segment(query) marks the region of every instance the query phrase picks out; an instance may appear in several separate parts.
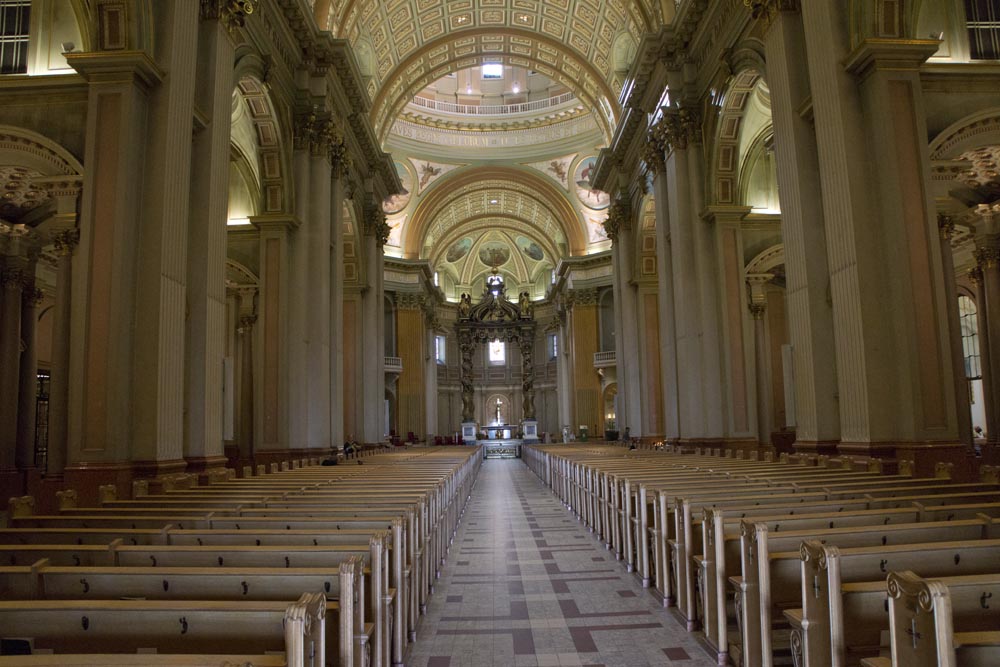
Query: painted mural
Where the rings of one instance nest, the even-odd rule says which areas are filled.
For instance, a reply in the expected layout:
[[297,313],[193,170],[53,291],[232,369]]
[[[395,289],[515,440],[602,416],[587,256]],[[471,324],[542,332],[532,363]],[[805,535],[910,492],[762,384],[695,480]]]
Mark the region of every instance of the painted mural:
[[580,201],[586,206],[594,210],[602,210],[606,208],[610,205],[610,198],[608,194],[602,191],[592,188],[589,181],[596,165],[596,157],[591,156],[581,161],[577,166],[574,176],[574,181],[576,188],[576,193]]
[[537,244],[537,243],[523,236],[517,236],[516,241],[518,247],[526,257],[534,261],[541,261],[544,257],[544,252]]
[[466,256],[472,248],[473,240],[469,237],[465,237],[455,242],[448,250],[446,254],[446,261],[450,263],[458,262]]
[[404,189],[403,193],[388,197],[383,204],[383,210],[388,216],[399,212],[406,208],[412,198],[413,186],[413,177],[410,171],[405,165],[398,161],[394,161],[396,170]]

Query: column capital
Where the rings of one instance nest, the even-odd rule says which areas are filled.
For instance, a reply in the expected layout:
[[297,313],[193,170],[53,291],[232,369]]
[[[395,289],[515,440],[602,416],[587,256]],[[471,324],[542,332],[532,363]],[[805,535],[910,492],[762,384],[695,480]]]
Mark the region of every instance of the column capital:
[[0,277],[4,290],[24,290],[32,282],[28,273],[19,268],[7,268],[0,273]]
[[366,202],[364,208],[364,232],[366,236],[374,236],[380,247],[387,243],[391,230],[386,221],[386,216],[382,209],[381,205],[370,202]]
[[[976,248],[973,253],[977,263],[978,268],[982,270],[988,270],[1000,268],[1000,247],[991,243],[988,245],[980,245],[980,239],[976,239]],[[997,239],[990,239],[995,243]]]
[[967,273],[967,278],[972,284],[977,286],[981,284],[983,278],[981,269],[978,265],[970,269]]
[[663,149],[660,143],[656,138],[651,128],[648,134],[647,139],[641,150],[640,156],[642,160],[646,165],[648,170],[655,174],[659,174],[665,172],[665,162]]
[[395,292],[394,301],[397,309],[406,310],[418,310],[422,309],[426,301],[425,295],[415,292]]
[[661,119],[651,128],[651,135],[665,154],[673,150],[684,150],[688,148],[689,143],[700,144],[702,140],[701,123],[700,113],[695,109],[686,107],[678,108],[664,108]]
[[748,306],[750,312],[754,320],[763,320],[766,310],[766,302],[751,302]]
[[613,201],[609,208],[608,216],[602,224],[607,236],[613,243],[617,243],[618,236],[623,231],[628,231],[631,227],[631,204],[629,199],[626,194],[620,193]]
[[799,11],[799,0],[744,0],[743,4],[750,9],[754,19],[763,19],[767,28],[771,25],[779,13],[784,11],[791,12],[795,12]]
[[251,332],[257,320],[257,315],[247,315],[241,317],[239,321],[239,325],[237,332],[241,334],[247,334]]
[[252,14],[256,7],[256,0],[201,0],[201,20],[218,20],[231,32],[245,25],[246,18]]
[[937,218],[938,228],[941,239],[946,240],[950,240],[955,230],[955,222],[952,216],[942,213],[938,213]]
[[71,256],[79,243],[79,229],[74,228],[61,231],[53,235],[52,241],[56,251],[60,256]]

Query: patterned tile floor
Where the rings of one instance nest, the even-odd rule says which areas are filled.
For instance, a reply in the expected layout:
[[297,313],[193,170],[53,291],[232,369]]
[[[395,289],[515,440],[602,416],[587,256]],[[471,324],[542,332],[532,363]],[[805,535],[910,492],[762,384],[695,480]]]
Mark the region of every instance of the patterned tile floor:
[[714,661],[640,582],[623,567],[519,460],[487,460],[484,465],[426,613],[419,622],[417,643],[411,645],[406,664],[412,667],[447,667],[579,665],[630,667],[652,665],[713,666]]

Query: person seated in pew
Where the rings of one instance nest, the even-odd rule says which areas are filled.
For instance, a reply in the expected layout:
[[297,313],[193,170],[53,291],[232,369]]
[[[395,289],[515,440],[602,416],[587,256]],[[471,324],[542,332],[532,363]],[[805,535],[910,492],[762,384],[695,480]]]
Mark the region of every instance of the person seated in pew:
[[338,465],[338,461],[339,457],[337,451],[333,450],[330,455],[321,462],[321,466],[333,466]]

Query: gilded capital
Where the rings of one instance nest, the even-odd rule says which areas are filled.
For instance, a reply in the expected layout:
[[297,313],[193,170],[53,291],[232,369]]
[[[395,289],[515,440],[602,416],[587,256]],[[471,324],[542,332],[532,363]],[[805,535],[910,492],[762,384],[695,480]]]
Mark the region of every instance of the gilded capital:
[[750,303],[748,307],[754,320],[762,320],[766,311],[766,302],[755,302]]
[[977,248],[974,252],[974,256],[977,262],[978,267],[982,270],[986,270],[997,269],[1000,265],[1000,247],[992,246],[983,246]]
[[955,224],[952,217],[943,213],[939,213],[937,218],[939,233],[942,239],[947,240],[951,238],[955,230]]
[[256,8],[257,0],[201,0],[201,16],[203,20],[218,20],[231,32],[238,28],[243,27],[248,16],[252,14]]
[[969,280],[972,284],[977,286],[981,284],[983,278],[982,271],[978,265],[967,272],[967,276]]
[[426,300],[424,295],[420,293],[408,292],[396,292],[394,299],[397,309],[406,310],[421,310]]
[[612,203],[609,209],[608,216],[603,223],[604,230],[608,238],[616,243],[618,235],[621,231],[629,228],[630,203],[627,198],[623,196],[618,196]]
[[364,231],[366,235],[374,236],[381,247],[387,243],[391,230],[387,223],[385,214],[380,206],[372,204],[366,204],[364,214]]
[[750,9],[754,19],[759,19],[764,21],[768,28],[780,12],[785,11],[795,12],[799,10],[799,0],[744,0],[744,5]]
[[257,315],[246,315],[241,317],[239,323],[238,333],[246,334],[251,332],[257,320]]
[[79,241],[79,229],[74,228],[56,233],[53,237],[53,242],[56,252],[61,256],[65,256],[72,255]]
[[648,170],[654,173],[663,173],[665,170],[665,163],[663,150],[660,144],[654,136],[651,130],[649,135],[642,149],[641,158],[646,165]]

